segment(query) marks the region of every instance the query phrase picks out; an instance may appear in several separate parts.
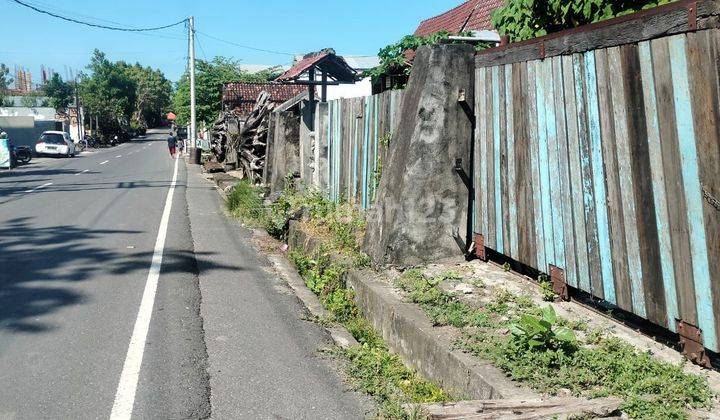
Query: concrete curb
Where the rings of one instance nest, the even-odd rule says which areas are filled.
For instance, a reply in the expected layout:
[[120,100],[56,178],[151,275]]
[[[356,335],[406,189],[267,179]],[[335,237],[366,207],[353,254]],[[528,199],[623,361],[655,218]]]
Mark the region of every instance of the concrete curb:
[[[369,271],[349,270],[344,281],[356,292],[356,302],[365,317],[382,336],[392,351],[400,356],[404,362],[454,395],[474,399],[539,399],[540,395],[512,382],[501,371],[490,364],[453,348],[452,338],[435,328],[423,312],[415,305],[401,301],[388,285],[372,280],[373,273]],[[317,296],[309,289],[292,264],[283,255],[271,254],[266,256],[278,273],[286,282],[311,315],[321,319],[328,318],[330,314],[323,307]],[[297,222],[291,221],[288,242],[291,249],[299,248],[311,253],[322,244],[300,228]],[[325,328],[337,346],[344,348],[360,345],[342,325],[334,325]],[[225,189],[237,183],[237,179],[231,177],[235,182],[231,184],[229,179],[213,174],[212,178],[217,185],[219,194],[225,198]],[[268,237],[267,232],[254,230],[256,237]]]
[[[276,254],[267,255],[268,259],[278,273],[286,282],[311,315],[320,319],[329,319],[331,315],[323,306],[318,298],[306,285],[304,280],[300,277],[295,268],[284,256]],[[356,339],[342,326],[338,324],[334,324],[331,326],[324,326],[337,346],[343,348],[347,348],[360,345]]]
[[[511,381],[503,372],[490,364],[458,350],[453,350],[453,340],[450,334],[434,327],[430,321],[417,305],[403,302],[391,288],[386,284],[373,280],[374,275],[372,271],[348,270],[345,281],[356,292],[356,302],[365,317],[382,336],[392,351],[399,355],[404,362],[414,368],[424,376],[435,381],[452,394],[473,399],[538,399],[540,395]],[[297,223],[291,223],[288,241],[291,249],[298,248],[311,252],[319,247],[320,242],[301,229]]]
[[[317,296],[307,287],[304,280],[300,277],[295,268],[285,256],[278,254],[267,254],[266,257],[280,277],[284,280],[311,315],[319,319],[330,319],[330,313],[325,310]],[[335,344],[342,348],[347,348],[360,345],[348,330],[341,325],[337,324],[329,326],[322,326],[328,333]],[[203,174],[207,179],[213,181],[216,185],[216,189],[221,197],[227,201],[227,191],[239,182],[237,178],[220,173],[215,173],[211,174]],[[269,238],[267,232],[257,229],[252,229],[254,237]]]

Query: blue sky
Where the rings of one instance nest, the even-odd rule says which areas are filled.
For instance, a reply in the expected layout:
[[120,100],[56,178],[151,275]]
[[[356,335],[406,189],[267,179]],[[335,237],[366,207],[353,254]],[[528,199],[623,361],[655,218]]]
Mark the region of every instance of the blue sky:
[[[225,44],[207,37],[203,33],[240,44],[287,53],[303,53],[331,46],[340,54],[355,55],[374,55],[382,47],[413,31],[422,19],[438,14],[459,4],[463,0],[425,0],[421,1],[377,0],[352,1],[324,0],[307,1],[235,0],[231,1],[169,0],[22,0],[35,6],[78,19],[108,24],[118,23],[124,26],[149,27],[173,23],[191,15],[195,16],[198,35],[197,57],[202,59],[220,55],[234,58],[248,64],[289,64],[292,56],[250,50]],[[171,80],[176,80],[184,70],[187,45],[184,28],[180,26],[151,35],[117,32],[86,27],[39,14],[9,0],[0,0],[0,26],[3,40],[0,44],[0,62],[11,67],[22,66],[33,72],[33,81],[39,81],[41,64],[50,67],[65,77],[67,67],[79,71],[87,65],[91,51],[96,48],[106,52],[110,59],[136,62],[162,69]]]

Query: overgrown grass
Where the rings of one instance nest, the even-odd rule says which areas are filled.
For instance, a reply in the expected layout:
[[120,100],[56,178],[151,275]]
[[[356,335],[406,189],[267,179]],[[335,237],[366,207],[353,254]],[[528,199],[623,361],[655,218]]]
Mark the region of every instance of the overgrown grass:
[[[539,392],[554,394],[566,389],[576,396],[590,397],[615,396],[624,399],[620,408],[632,418],[643,419],[672,418],[688,418],[688,408],[707,408],[711,405],[712,394],[705,379],[698,376],[684,373],[681,366],[662,362],[622,341],[598,331],[593,331],[582,334],[583,338],[569,338],[560,345],[547,345],[541,341],[554,339],[552,334],[545,338],[541,335],[528,338],[517,328],[527,322],[533,324],[546,319],[543,308],[536,305],[526,296],[517,296],[501,289],[494,294],[490,302],[482,307],[474,307],[441,290],[438,285],[450,275],[446,274],[433,278],[425,277],[420,270],[408,270],[397,280],[396,285],[406,291],[410,300],[418,304],[436,325],[452,325],[461,329],[464,335],[457,345],[478,356],[490,361],[505,372],[513,379],[527,384]],[[588,328],[583,324],[558,318],[546,326],[552,330],[566,328],[582,332]]]
[[263,198],[261,189],[252,185],[248,180],[242,180],[236,186],[232,188],[227,197],[226,205],[232,215],[246,223],[258,226],[261,225],[264,219],[265,211],[263,204]]
[[[304,193],[299,193],[290,188],[285,189],[276,201],[267,206],[263,206],[263,192],[261,188],[251,185],[248,181],[242,181],[230,191],[227,201],[227,206],[233,215],[247,223],[263,227],[273,236],[279,239],[286,239],[288,220],[305,215],[305,220],[316,229],[323,231],[336,249],[342,251],[359,252],[359,246],[366,226],[364,213],[349,203],[336,203],[325,198],[318,191],[308,191]],[[361,257],[356,254],[352,257]]]
[[354,293],[344,285],[343,276],[348,267],[332,261],[329,255],[330,251],[328,247],[320,247],[312,256],[296,251],[290,252],[290,257],[309,288],[318,295],[323,305],[332,315],[333,320],[344,325],[361,345],[340,351],[348,360],[347,373],[355,385],[360,389],[377,399],[379,406],[379,416],[383,418],[402,419],[410,417],[401,405],[408,403],[416,403],[441,402],[449,400],[449,396],[433,383],[425,380],[404,365],[397,355],[391,353],[382,339],[360,314],[354,302]]

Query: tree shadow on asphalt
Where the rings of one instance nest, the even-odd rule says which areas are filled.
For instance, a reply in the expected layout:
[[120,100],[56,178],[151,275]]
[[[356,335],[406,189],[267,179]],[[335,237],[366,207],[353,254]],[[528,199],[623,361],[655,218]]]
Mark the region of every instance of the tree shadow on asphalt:
[[[53,323],[38,321],[38,317],[50,314],[66,306],[90,303],[94,298],[79,291],[72,285],[80,282],[93,281],[148,271],[151,263],[152,252],[131,252],[127,249],[107,248],[96,245],[98,239],[103,239],[104,243],[113,243],[107,240],[108,236],[134,235],[144,233],[136,230],[89,229],[68,225],[45,227],[34,227],[32,217],[19,217],[7,221],[0,228],[0,329],[24,333],[41,333],[58,328]],[[210,261],[211,253],[196,255],[190,250],[165,249],[162,270],[162,276],[175,273],[197,274],[198,262],[205,270],[239,270],[238,267],[219,264]],[[126,287],[121,282],[116,287]]]
[[[81,192],[96,190],[112,190],[123,189],[146,188],[166,188],[172,185],[170,181],[141,181],[135,181],[115,182],[117,181],[105,182],[77,183],[58,183],[48,188],[42,190],[42,192]],[[52,177],[47,179],[37,179],[33,180],[32,185],[25,184],[17,185],[17,183],[6,187],[0,185],[0,204],[16,201],[28,194],[33,194],[38,192],[28,192],[45,180],[52,180]],[[94,172],[88,172],[85,174],[91,174]]]

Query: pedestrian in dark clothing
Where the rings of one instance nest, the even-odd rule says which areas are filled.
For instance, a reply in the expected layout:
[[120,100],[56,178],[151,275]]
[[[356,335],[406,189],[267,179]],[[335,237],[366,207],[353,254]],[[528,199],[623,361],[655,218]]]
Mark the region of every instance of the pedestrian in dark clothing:
[[171,132],[167,140],[169,151],[171,157],[175,158],[176,152],[177,139],[176,138],[173,134],[172,132]]

